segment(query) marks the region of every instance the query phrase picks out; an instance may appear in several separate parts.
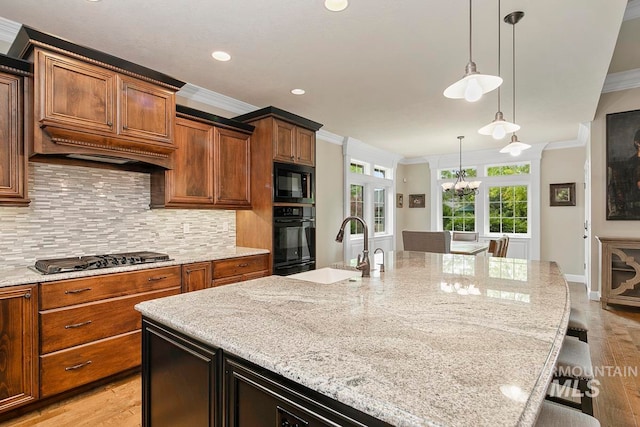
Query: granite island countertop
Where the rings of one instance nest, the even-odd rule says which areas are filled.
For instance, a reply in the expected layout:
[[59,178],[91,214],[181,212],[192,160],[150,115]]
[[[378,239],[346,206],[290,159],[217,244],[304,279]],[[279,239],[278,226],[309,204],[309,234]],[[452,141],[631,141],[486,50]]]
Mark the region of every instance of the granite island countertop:
[[348,279],[331,284],[322,284],[275,276],[140,303],[136,307],[143,315],[200,341],[240,357],[386,422],[397,426],[534,426],[567,326],[570,304],[566,281],[556,263],[502,258],[408,252],[387,255],[386,272],[373,272],[371,278]]
[[231,247],[227,248],[194,248],[189,251],[173,252],[169,249],[164,251],[172,258],[168,261],[104,268],[52,274],[43,274],[26,266],[14,268],[0,268],[0,288],[25,284],[31,284],[75,278],[87,277],[108,274],[163,267],[238,257],[263,254],[269,253],[269,250],[243,247]]

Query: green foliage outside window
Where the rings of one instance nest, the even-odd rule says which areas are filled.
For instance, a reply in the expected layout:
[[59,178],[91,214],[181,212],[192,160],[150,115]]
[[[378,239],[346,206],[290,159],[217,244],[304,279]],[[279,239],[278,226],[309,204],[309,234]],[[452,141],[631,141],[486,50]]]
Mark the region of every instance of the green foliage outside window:
[[[364,186],[360,185],[353,184],[351,185],[350,204],[350,216],[357,216],[363,218],[364,200],[363,196],[364,194]],[[350,231],[351,235],[358,234],[363,234],[363,227],[360,223],[355,221],[350,221]]]
[[487,169],[487,176],[500,176],[521,175],[530,174],[530,164],[510,164],[512,165],[494,166],[489,166]]
[[518,185],[516,186],[503,186],[489,187],[489,231],[493,233],[526,234],[528,231],[528,189],[526,185]]
[[443,221],[443,230],[458,231],[475,231],[475,195],[473,194],[461,197],[448,192],[442,192]]

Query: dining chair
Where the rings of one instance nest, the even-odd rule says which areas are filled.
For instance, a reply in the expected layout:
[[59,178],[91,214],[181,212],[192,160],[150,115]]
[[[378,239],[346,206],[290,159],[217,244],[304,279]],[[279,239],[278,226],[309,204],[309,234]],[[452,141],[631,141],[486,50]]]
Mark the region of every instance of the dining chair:
[[509,240],[508,236],[504,236],[498,239],[493,239],[489,241],[488,253],[494,257],[505,257],[507,252]]
[[509,243],[509,238],[508,236],[504,236],[500,239],[502,239],[502,245],[500,251],[500,257],[506,257]]
[[403,230],[402,233],[404,248],[405,251],[416,251],[425,252],[446,253],[450,253],[451,237],[451,233],[448,231],[415,231]]
[[452,234],[452,240],[455,241],[478,242],[479,238],[479,233],[477,232],[463,231],[453,231]]

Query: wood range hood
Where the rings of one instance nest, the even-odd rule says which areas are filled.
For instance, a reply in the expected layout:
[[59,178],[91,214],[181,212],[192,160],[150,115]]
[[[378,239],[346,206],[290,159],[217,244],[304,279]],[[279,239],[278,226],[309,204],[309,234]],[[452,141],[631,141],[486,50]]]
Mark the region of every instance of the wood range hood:
[[93,166],[98,162],[125,169],[172,168],[172,154],[176,148],[173,138],[176,109],[175,94],[185,83],[164,74],[93,49],[91,49],[23,25],[7,54],[34,63],[34,75],[29,96],[25,103],[25,144],[30,160],[81,164]]

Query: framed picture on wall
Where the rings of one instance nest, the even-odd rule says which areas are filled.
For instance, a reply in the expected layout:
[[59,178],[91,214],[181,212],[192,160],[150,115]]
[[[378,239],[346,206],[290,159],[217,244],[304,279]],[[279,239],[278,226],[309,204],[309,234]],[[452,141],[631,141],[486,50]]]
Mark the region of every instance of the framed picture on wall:
[[550,184],[550,206],[576,206],[575,183],[564,183],[562,184]]
[[607,220],[640,220],[640,110],[608,114],[606,115],[606,216]]
[[409,207],[412,208],[424,208],[425,206],[425,194],[410,194],[409,197]]
[[397,193],[396,196],[396,208],[403,208],[403,194],[401,193]]

